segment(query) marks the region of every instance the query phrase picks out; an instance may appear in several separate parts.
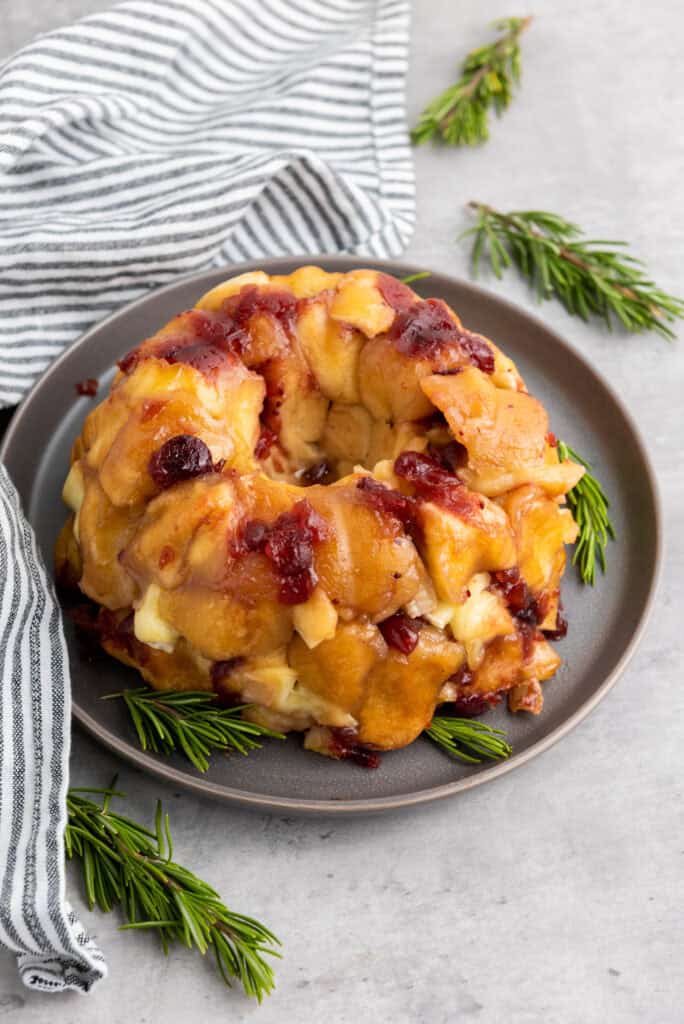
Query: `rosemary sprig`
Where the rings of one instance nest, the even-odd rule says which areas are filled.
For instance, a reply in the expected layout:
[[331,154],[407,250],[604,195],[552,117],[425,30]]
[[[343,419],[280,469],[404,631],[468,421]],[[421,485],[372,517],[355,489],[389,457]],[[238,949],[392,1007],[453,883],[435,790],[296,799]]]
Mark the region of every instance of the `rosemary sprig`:
[[423,272],[418,272],[399,279],[402,283],[409,284],[428,278],[432,276],[430,271],[421,271]]
[[485,142],[489,135],[488,114],[492,107],[499,116],[511,102],[514,86],[519,83],[521,71],[519,37],[532,21],[531,17],[511,17],[494,22],[494,27],[503,34],[498,40],[477,49],[468,54],[463,64],[461,76],[457,83],[446,90],[426,107],[411,135],[412,141],[417,145],[436,137],[449,145],[473,145]]
[[506,739],[506,733],[485,723],[471,719],[445,716],[435,716],[430,725],[425,731],[426,735],[450,755],[466,763],[478,764],[485,760],[505,760],[513,751]]
[[[127,922],[122,928],[156,929],[165,954],[176,941],[205,954],[211,948],[222,980],[230,987],[233,979],[238,979],[246,994],[260,1000],[274,988],[273,970],[263,955],[278,957],[279,940],[256,920],[229,910],[214,889],[189,870],[172,860],[173,850],[168,817],[158,802],[154,831],[110,810],[111,798],[125,795],[115,791],[116,779],[108,789],[70,788],[67,797],[68,822],[65,831],[66,857],[79,859],[88,903],[91,909],[96,905],[106,913],[119,906]],[[87,798],[84,793],[102,795],[102,805]]]
[[553,213],[536,210],[501,212],[484,203],[472,202],[468,204],[476,213],[477,223],[459,237],[474,236],[472,255],[473,270],[476,276],[483,256],[487,258],[495,275],[500,278],[505,268],[515,265],[536,290],[540,299],[558,298],[570,313],[587,320],[593,315],[602,319],[610,329],[615,320],[631,332],[654,330],[669,339],[675,338],[668,324],[684,316],[684,300],[665,293],[648,278],[642,262],[624,251],[625,242],[586,239],[577,225]]
[[567,500],[580,531],[573,556],[573,564],[577,565],[583,582],[594,586],[597,560],[602,572],[606,572],[606,561],[605,552],[609,538],[614,539],[615,533],[608,511],[610,503],[599,481],[591,472],[591,465],[568,445],[559,440],[557,450],[560,461],[572,460],[585,467],[586,471],[582,478],[567,494]]
[[133,722],[142,749],[167,755],[180,749],[200,772],[206,772],[209,766],[209,755],[216,750],[233,750],[245,755],[261,746],[259,739],[264,737],[284,739],[284,735],[266,727],[243,719],[240,714],[248,705],[226,708],[215,705],[215,694],[203,691],[156,691],[145,686],[108,695],[102,699],[122,698]]

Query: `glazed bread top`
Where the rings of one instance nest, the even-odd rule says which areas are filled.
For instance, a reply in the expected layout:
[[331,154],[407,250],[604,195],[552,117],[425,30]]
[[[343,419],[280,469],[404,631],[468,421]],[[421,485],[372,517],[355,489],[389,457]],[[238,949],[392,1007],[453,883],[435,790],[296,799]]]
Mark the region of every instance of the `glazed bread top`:
[[439,700],[494,700],[508,690],[514,706],[541,709],[540,681],[552,675],[560,661],[546,640],[560,630],[559,591],[567,544],[577,530],[562,497],[581,477],[581,466],[559,461],[544,407],[527,392],[515,365],[491,341],[465,328],[441,299],[420,299],[407,285],[374,270],[332,274],[304,266],[285,278],[253,272],[220,284],[123,358],[108,397],[91,412],[76,443],[63,496],[74,512],[58,547],[58,564],[104,612],[103,644],[159,687],[209,687],[256,706],[254,713],[275,726],[309,730],[308,745],[325,751],[341,729],[358,744],[384,749],[406,745],[427,725]]

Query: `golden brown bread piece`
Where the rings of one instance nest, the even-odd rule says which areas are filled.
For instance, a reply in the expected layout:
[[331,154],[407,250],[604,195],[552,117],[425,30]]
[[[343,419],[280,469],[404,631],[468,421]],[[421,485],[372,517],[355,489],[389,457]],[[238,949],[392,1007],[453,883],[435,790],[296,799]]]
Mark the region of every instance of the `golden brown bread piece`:
[[72,510],[55,552],[60,578],[99,605],[97,624],[102,645],[158,688],[214,689],[227,699],[250,702],[249,716],[283,729],[307,730],[306,747],[341,757],[347,748],[393,749],[413,742],[442,701],[492,703],[509,692],[511,707],[538,713],[542,702],[540,682],[553,674],[560,663],[542,631],[558,632],[560,581],[565,563],[564,544],[574,540],[576,526],[561,499],[583,472],[573,463],[559,463],[543,406],[527,392],[515,366],[491,341],[470,332],[441,300],[421,300],[404,284],[370,269],[340,275],[306,266],[283,278],[252,272],[218,286],[123,358],[109,395],[90,414],[74,447],[63,498]]

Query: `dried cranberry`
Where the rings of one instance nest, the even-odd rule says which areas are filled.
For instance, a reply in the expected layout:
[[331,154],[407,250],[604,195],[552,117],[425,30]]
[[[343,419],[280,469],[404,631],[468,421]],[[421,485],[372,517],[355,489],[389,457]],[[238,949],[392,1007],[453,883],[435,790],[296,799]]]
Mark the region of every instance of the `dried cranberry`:
[[332,754],[341,759],[348,759],[362,767],[370,769],[376,769],[380,763],[379,755],[370,749],[358,743],[358,733],[353,728],[332,728],[330,749]]
[[96,395],[99,387],[99,383],[97,379],[93,378],[87,378],[76,383],[75,387],[78,395],[92,397]]
[[406,527],[411,526],[414,518],[415,504],[411,498],[403,495],[398,491],[391,489],[380,482],[369,476],[363,476],[357,483],[357,488],[362,494],[364,501],[375,510],[383,514],[393,517]]
[[201,439],[193,435],[178,435],[171,438],[152,454],[148,465],[149,472],[156,485],[163,490],[179,482],[213,471],[214,467],[210,450]]
[[416,620],[401,612],[398,612],[379,623],[379,628],[388,646],[395,648],[403,654],[408,656],[414,651],[418,643],[419,635],[422,624],[420,620]]

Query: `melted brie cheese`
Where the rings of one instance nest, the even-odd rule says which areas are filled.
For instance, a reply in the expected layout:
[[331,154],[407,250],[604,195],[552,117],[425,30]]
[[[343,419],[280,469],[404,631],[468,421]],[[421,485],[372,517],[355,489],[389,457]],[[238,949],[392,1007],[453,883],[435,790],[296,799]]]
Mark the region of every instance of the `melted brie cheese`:
[[134,633],[138,640],[160,650],[171,653],[180,634],[159,614],[159,607],[160,587],[155,584],[150,584],[135,612],[134,619]]
[[85,494],[85,484],[83,470],[80,461],[76,461],[72,465],[64,484],[62,492],[62,498],[65,504],[74,512],[73,533],[77,542],[79,542],[79,517],[81,506],[83,502]]
[[464,645],[469,668],[473,669],[478,667],[482,660],[486,643],[498,636],[513,633],[515,629],[512,619],[500,595],[489,589],[490,579],[489,573],[477,573],[470,579],[467,589],[468,596],[461,606],[455,607],[451,619],[451,627],[454,637]]
[[319,585],[313,592],[306,602],[293,606],[293,622],[295,628],[308,647],[312,649],[325,640],[330,639],[335,635],[338,619],[337,611],[325,592]]

